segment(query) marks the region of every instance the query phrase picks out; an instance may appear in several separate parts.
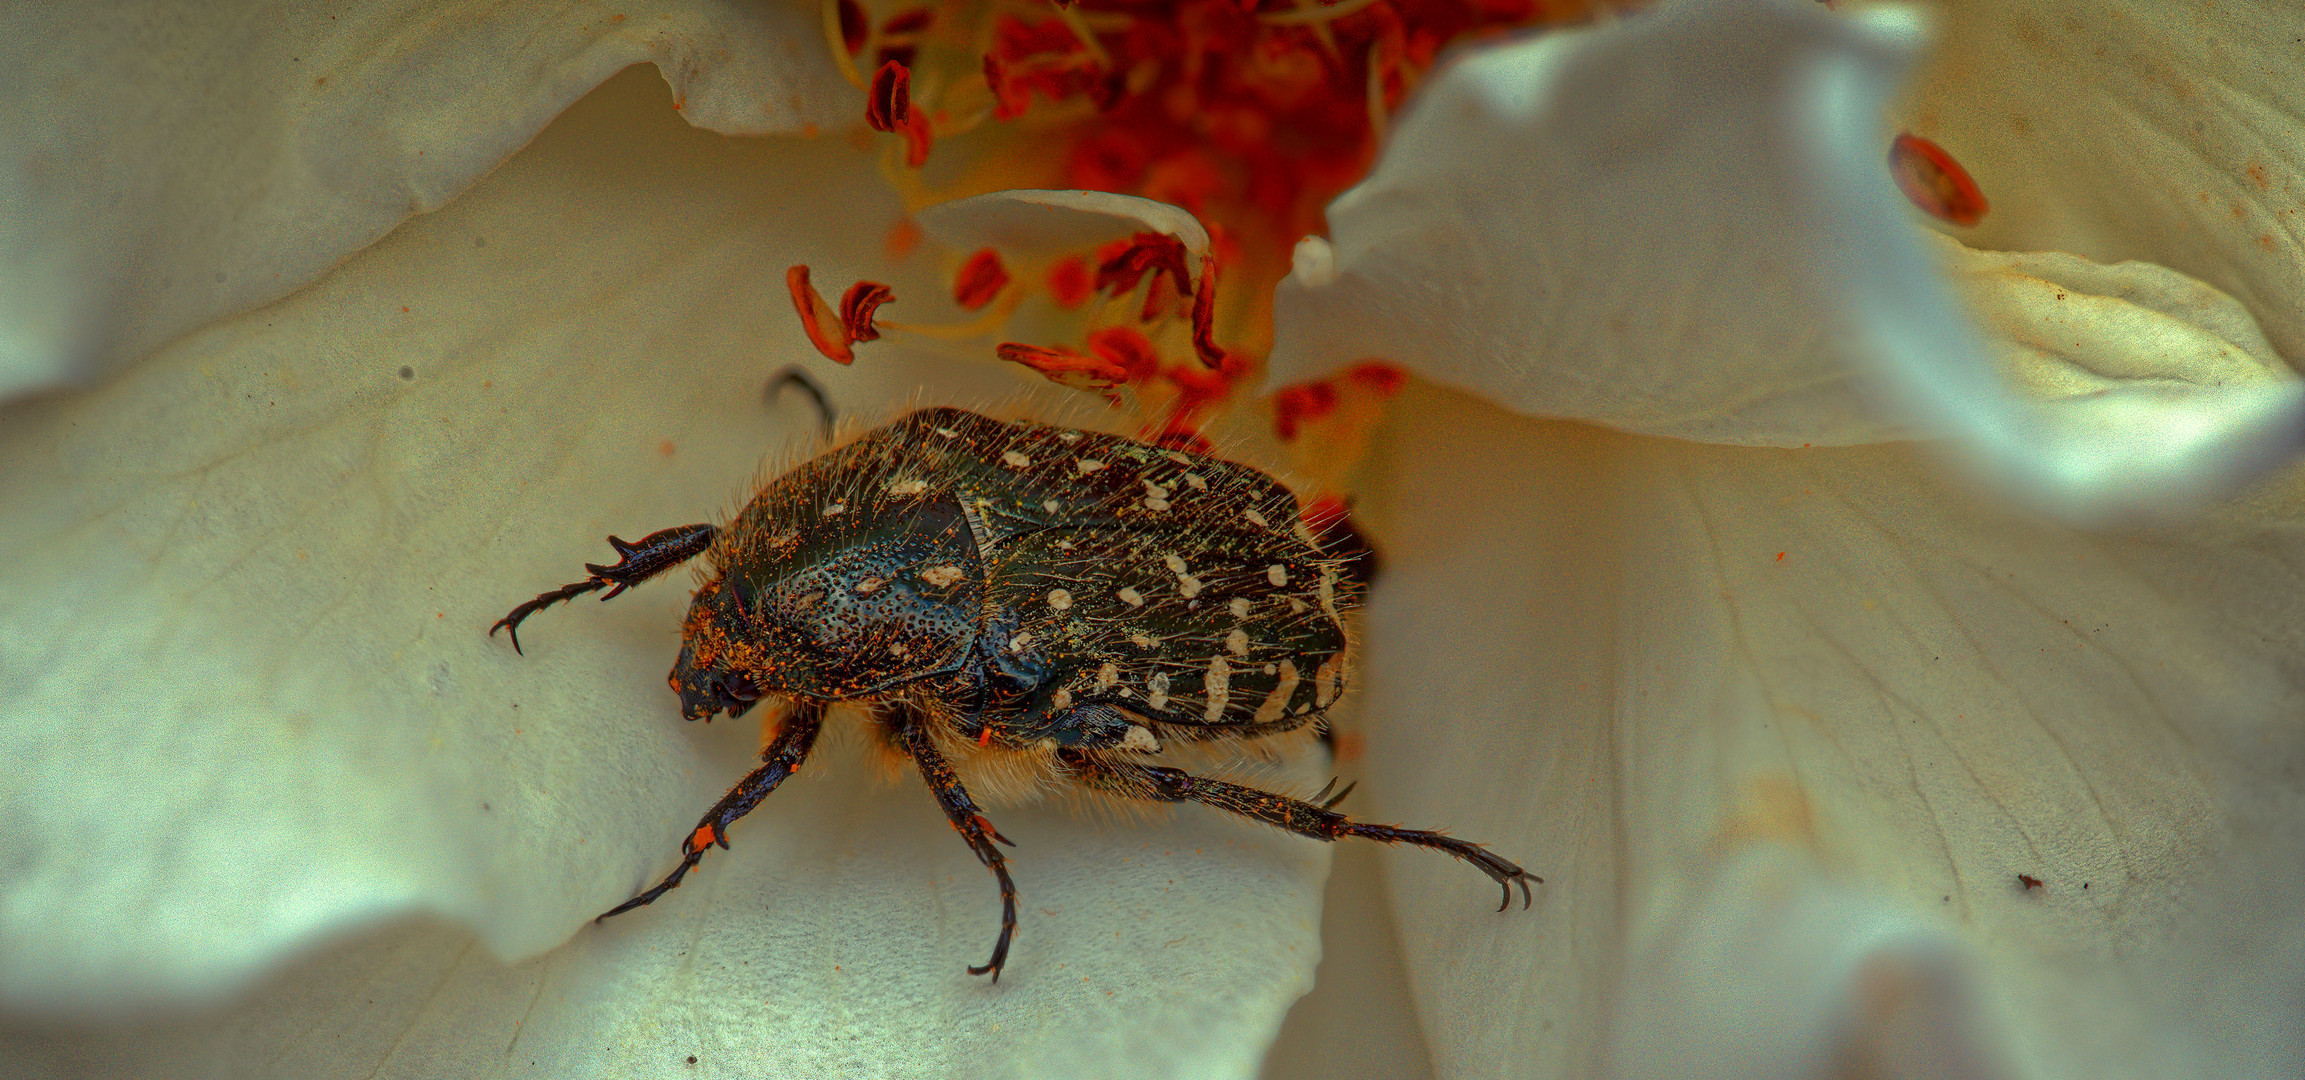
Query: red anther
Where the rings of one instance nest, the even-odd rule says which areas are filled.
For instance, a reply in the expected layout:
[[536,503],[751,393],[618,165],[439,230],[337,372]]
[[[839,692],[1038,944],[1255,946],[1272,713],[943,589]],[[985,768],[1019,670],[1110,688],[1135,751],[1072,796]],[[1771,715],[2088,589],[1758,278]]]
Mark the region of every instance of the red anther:
[[867,103],[866,117],[868,126],[877,131],[895,132],[906,126],[911,116],[909,92],[909,70],[903,65],[892,60],[882,65],[873,76]]
[[1077,308],[1093,294],[1092,283],[1084,261],[1079,255],[1060,260],[1050,270],[1048,284],[1054,300],[1061,307],[1068,310]]
[[917,7],[892,15],[882,24],[881,33],[887,36],[895,36],[917,33],[925,30],[933,23],[934,11],[927,7]]
[[1101,358],[1085,356],[1062,349],[1041,347],[1017,343],[1000,343],[995,348],[1000,359],[1029,367],[1053,382],[1076,389],[1091,390],[1107,390],[1126,381],[1129,373],[1119,364]]
[[1095,278],[1095,289],[1109,295],[1118,296],[1132,291],[1147,271],[1168,274],[1179,295],[1191,294],[1193,284],[1185,263],[1187,252],[1183,242],[1174,236],[1155,232],[1140,232],[1114,250],[1115,245],[1108,245],[1099,252],[1101,260]]
[[853,363],[854,357],[843,321],[810,283],[808,266],[803,264],[790,267],[787,273],[788,290],[805,332],[819,352],[827,358],[844,365]]
[[993,737],[993,730],[988,724],[980,730],[980,734],[976,745],[981,749],[989,746]]
[[881,335],[873,321],[878,307],[893,300],[893,289],[888,285],[861,280],[852,286],[844,295],[840,310],[841,322],[847,336],[852,343],[878,340]]
[[1344,374],[1348,380],[1381,396],[1389,397],[1397,393],[1405,383],[1407,377],[1404,372],[1390,364],[1379,361],[1365,361],[1346,370]]
[[965,310],[976,311],[989,304],[1012,280],[996,251],[988,247],[979,250],[970,256],[959,272],[954,285],[954,302]]
[[1285,388],[1276,395],[1275,408],[1275,426],[1277,435],[1284,441],[1293,441],[1298,435],[1303,424],[1323,419],[1335,412],[1338,400],[1335,385],[1327,380]]
[[1194,296],[1191,310],[1192,340],[1196,355],[1205,366],[1214,369],[1220,365],[1225,353],[1213,340],[1213,322],[1217,269],[1216,260],[1204,257],[1201,262],[1201,274]]
[[1900,135],[1893,141],[1888,160],[1893,177],[1901,190],[1913,204],[1936,218],[1958,226],[1975,226],[1990,209],[1982,191],[1956,159],[1929,140],[1907,133]]
[[1152,378],[1159,371],[1159,360],[1150,341],[1143,333],[1132,327],[1116,326],[1097,330],[1088,336],[1088,344],[1093,355],[1119,366],[1126,374],[1126,382],[1141,383]]
[[862,7],[854,0],[838,0],[838,17],[844,48],[849,55],[854,56],[861,51],[869,35],[869,25]]
[[1126,84],[1116,84],[1115,74],[1098,65],[1063,19],[1052,18],[1029,24],[1009,14],[995,19],[993,45],[984,58],[984,75],[996,102],[995,116],[1008,120],[1023,115],[1035,90],[1053,102],[1081,93],[1099,101],[1115,100]]

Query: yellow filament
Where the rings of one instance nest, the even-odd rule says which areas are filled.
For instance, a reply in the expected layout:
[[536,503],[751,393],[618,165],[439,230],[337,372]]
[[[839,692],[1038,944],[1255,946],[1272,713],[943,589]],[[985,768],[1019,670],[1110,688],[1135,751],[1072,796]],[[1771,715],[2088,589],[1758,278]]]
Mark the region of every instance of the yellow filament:
[[1100,66],[1108,69],[1112,68],[1112,59],[1109,53],[1102,47],[1093,31],[1074,7],[1051,0],[1058,16],[1082,43],[1092,59]]
[[1326,7],[1300,8],[1291,11],[1262,13],[1257,16],[1259,20],[1269,25],[1284,26],[1303,25],[1323,23],[1343,18],[1382,1],[1378,0],[1341,0],[1341,2]]

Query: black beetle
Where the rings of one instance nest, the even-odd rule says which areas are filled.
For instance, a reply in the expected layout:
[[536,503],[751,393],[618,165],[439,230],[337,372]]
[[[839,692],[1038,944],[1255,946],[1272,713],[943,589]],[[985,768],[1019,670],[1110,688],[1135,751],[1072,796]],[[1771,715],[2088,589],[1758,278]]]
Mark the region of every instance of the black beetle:
[[803,762],[835,702],[868,706],[888,746],[914,761],[953,825],[999,882],[1002,927],[988,963],[968,970],[998,978],[1015,930],[1015,887],[995,842],[1008,843],[983,816],[961,779],[1025,790],[1061,782],[1128,799],[1168,803],[1194,801],[1323,841],[1355,836],[1434,848],[1472,863],[1511,893],[1543,880],[1476,844],[1432,832],[1356,822],[1332,809],[1345,794],[1302,800],[1146,762],[1169,741],[1247,740],[1314,725],[1343,689],[1348,641],[1341,617],[1357,596],[1301,523],[1294,494],[1269,475],[1225,460],[1108,435],[937,408],[912,413],[775,478],[724,528],[701,523],[658,531],[633,544],[609,537],[620,561],[516,607],[490,629],[511,630],[544,606],[605,588],[605,599],[701,554],[710,566],[684,621],[682,650],[669,678],[688,720],[740,714],[766,699],[787,706],[755,769],[702,817],[669,876],[600,918],[645,905],[677,885],[711,845]]

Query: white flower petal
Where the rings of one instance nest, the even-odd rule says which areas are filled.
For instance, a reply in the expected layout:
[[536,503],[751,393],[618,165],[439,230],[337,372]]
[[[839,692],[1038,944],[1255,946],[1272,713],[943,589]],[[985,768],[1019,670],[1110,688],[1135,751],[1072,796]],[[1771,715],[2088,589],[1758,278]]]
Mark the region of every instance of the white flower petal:
[[1307,242],[1277,297],[1274,381],[1298,381],[1377,355],[1528,414],[1581,418],[1632,432],[1742,445],[1832,445],[1939,435],[1986,480],[2056,516],[2080,523],[2185,514],[2262,476],[2305,445],[2305,388],[2292,379],[2230,387],[2188,361],[2135,348],[2128,361],[2155,360],[2153,371],[2092,397],[2036,405],[2011,392],[1922,242],[1883,162],[1889,137],[1878,121],[1922,42],[1918,21],[1894,10],[1837,15],[1793,0],[1682,0],[1620,23],[1475,52],[1440,75],[1408,114],[1373,175],[1329,208],[1335,243]]
[[2299,1002],[2292,934],[2305,916],[2296,823],[2302,581],[2291,536],[2097,538],[1992,509],[1943,484],[1913,450],[1891,447],[1782,452],[1625,437],[1575,425],[1512,420],[1472,403],[1411,392],[1368,514],[1388,562],[1369,614],[1369,800],[1384,816],[1481,840],[1547,878],[1534,912],[1489,913],[1478,874],[1443,875],[1422,851],[1388,855],[1405,948],[1441,1075],[1482,1074],[1496,1060],[1526,1061],[1535,1075],[1596,1073],[1632,955],[1668,938],[1657,930],[1705,909],[1704,868],[1740,843],[1788,843],[1897,917],[1959,935],[1983,958],[1978,991],[2007,1000],[2013,1044],[1979,1048],[2063,1075],[2296,1074],[2291,1018]]
[[1763,1080],[1856,1074],[1961,1080],[2016,1076],[2003,1034],[1978,998],[1975,968],[1950,928],[1830,883],[1802,851],[1772,844],[1731,849],[1690,904],[1656,914],[1665,925],[1649,927],[1659,939],[1633,961],[1616,1017],[1612,1074],[1633,1077],[1703,1076]]
[[0,1037],[0,1056],[17,1061],[64,1057],[78,1077],[394,1077],[855,1076],[1250,1077],[1288,1002],[1310,983],[1325,846],[1188,809],[1169,822],[1086,826],[1056,806],[997,812],[1025,907],[1015,953],[997,987],[962,971],[989,949],[999,910],[991,881],[910,777],[893,789],[871,783],[861,754],[833,753],[832,770],[796,778],[731,833],[735,847],[652,907],[584,931],[562,948],[515,967],[498,963],[464,933],[406,926],[306,961],[230,1012],[193,1022]]
[[691,123],[728,133],[763,133],[850,122],[855,100],[830,63],[814,2],[752,3],[674,0],[620,6],[410,2],[322,7],[239,1],[198,5],[55,3],[18,5],[7,21],[8,58],[0,94],[11,106],[0,125],[0,257],[12,268],[0,291],[0,401],[45,387],[92,381],[195,327],[290,294],[412,215],[437,208],[515,151],[568,104],[625,66],[647,62],[662,70]]
[[[652,79],[636,73],[587,98],[485,183],[285,302],[190,337],[97,391],[16,404],[1,414],[0,756],[18,765],[0,794],[0,1005],[15,1015],[109,1022],[134,1007],[209,1004],[317,944],[411,915],[471,928],[486,952],[517,959],[576,941],[511,973],[430,931],[323,960],[260,1000],[164,1045],[149,1028],[54,1044],[134,1073],[248,1075],[267,1061],[314,1059],[359,1076],[383,1059],[416,1076],[522,1072],[508,1045],[590,1075],[661,1071],[705,1045],[723,1069],[784,1060],[811,1072],[846,1056],[1060,1072],[1065,1057],[1120,1055],[1153,1073],[1249,1071],[1314,964],[1322,845],[1189,809],[1169,820],[1104,824],[1049,808],[987,811],[1012,836],[1024,926],[998,988],[962,972],[989,952],[999,911],[993,884],[912,780],[884,790],[839,752],[746,818],[680,891],[596,929],[590,918],[668,870],[695,816],[749,765],[756,724],[685,725],[664,685],[686,597],[679,574],[604,603],[558,606],[524,624],[525,658],[485,631],[508,607],[608,554],[599,539],[715,517],[748,488],[764,452],[805,446],[817,420],[795,400],[762,401],[764,379],[811,354],[786,302],[780,268],[804,259],[833,276],[863,273],[900,211],[861,155],[831,143],[727,140],[681,126]],[[1000,366],[924,368],[876,359],[851,369],[816,369],[845,413],[868,423],[909,402],[932,371],[940,394],[996,401],[1014,381]]]
[[[2292,460],[2305,444],[2305,384],[2293,378],[2238,386],[2219,386],[2213,372],[2198,370],[2203,354],[2153,355],[2150,341],[2126,340],[2121,326],[2098,330],[2135,365],[2160,376],[2125,381],[2089,396],[2033,403],[2011,395],[1994,368],[1992,354],[1910,232],[1893,224],[1909,210],[1864,142],[1844,138],[1811,140],[1806,146],[1822,266],[1833,275],[1831,292],[1867,345],[1863,355],[1918,431],[1954,436],[1950,449],[1981,479],[2059,519],[2084,526],[2140,519],[2182,519]],[[1907,60],[1895,50],[1827,57],[1807,70],[1797,95],[1814,131],[1849,131],[1888,107],[1890,87]]]
[[1650,14],[1472,52],[1436,76],[1401,120],[1374,173],[1328,208],[1334,251],[1303,250],[1277,295],[1272,381],[1300,382],[1374,355],[1526,413],[1581,418],[1627,430],[1724,443],[1796,445],[1873,441],[1902,431],[1861,399],[1848,341],[1819,307],[1827,297],[1794,184],[1802,138],[1857,139],[1875,147],[1877,122],[1826,132],[1804,131],[1787,99],[1799,73],[1829,53],[1877,50],[1879,29],[1806,4],[1708,0],[1664,4]]
[[1975,177],[1994,208],[1966,241],[1997,249],[2067,251],[2098,261],[2144,260],[2172,267],[2233,295],[2256,316],[2281,356],[2305,357],[2305,268],[2295,206],[2305,174],[2305,52],[2296,47],[2298,11],[2278,0],[2223,0],[2210,7],[2138,5],[2071,0],[1965,1],[1946,5],[1943,41],[1896,112],[1902,125],[1943,145]]

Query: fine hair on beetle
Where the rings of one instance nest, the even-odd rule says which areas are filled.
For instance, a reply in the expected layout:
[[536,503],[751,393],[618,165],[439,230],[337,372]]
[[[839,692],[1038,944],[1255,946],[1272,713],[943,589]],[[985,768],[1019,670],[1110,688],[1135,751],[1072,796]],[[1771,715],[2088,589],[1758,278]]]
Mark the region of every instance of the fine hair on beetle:
[[[691,721],[764,708],[762,763],[716,803],[682,842],[682,860],[662,881],[601,916],[630,912],[674,889],[712,846],[729,847],[727,830],[809,760],[825,727],[867,732],[885,776],[915,771],[999,886],[1003,915],[991,959],[968,970],[998,979],[1017,926],[1017,890],[1001,847],[1013,847],[979,808],[1066,793],[1074,803],[1131,808],[1195,802],[1320,841],[1354,837],[1432,848],[1469,863],[1527,904],[1537,877],[1479,845],[1436,832],[1357,821],[1334,808],[1351,788],[1299,797],[1231,776],[1317,734],[1347,686],[1358,561],[1324,551],[1289,488],[1266,472],[1212,454],[1096,430],[945,408],[913,409],[880,426],[836,425],[825,445],[782,468],[768,469],[721,522],[663,528],[636,541],[609,538],[619,560],[514,608],[489,631],[506,630],[516,651],[521,622],[547,606],[600,590],[606,599],[693,559],[697,578],[669,682]],[[821,409],[826,396],[801,376]]]

